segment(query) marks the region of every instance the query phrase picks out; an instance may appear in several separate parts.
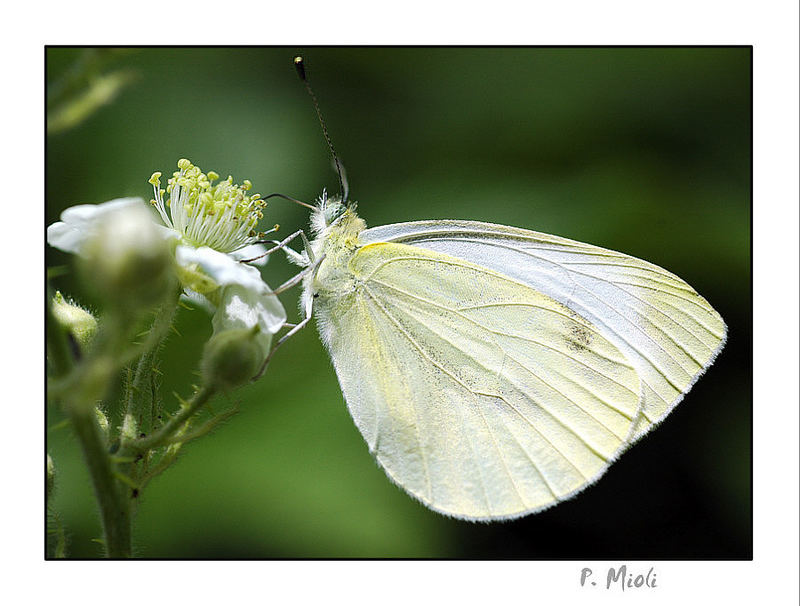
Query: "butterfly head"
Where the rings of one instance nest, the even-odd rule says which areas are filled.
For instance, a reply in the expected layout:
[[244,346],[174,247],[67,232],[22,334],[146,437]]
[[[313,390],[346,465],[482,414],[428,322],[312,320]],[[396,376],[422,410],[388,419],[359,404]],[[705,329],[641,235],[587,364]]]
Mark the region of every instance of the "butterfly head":
[[312,212],[311,219],[311,228],[316,235],[320,235],[328,229],[345,221],[347,216],[355,216],[355,210],[356,204],[350,201],[343,202],[340,196],[328,197],[327,192],[323,190],[322,196],[318,199],[316,209]]
[[311,228],[316,237],[312,244],[314,256],[318,257],[324,254],[328,256],[330,261],[335,255],[344,250],[354,250],[358,243],[359,234],[366,228],[366,224],[355,212],[356,204],[350,200],[344,204],[338,196],[329,198],[324,191],[318,201],[316,209],[311,213]]

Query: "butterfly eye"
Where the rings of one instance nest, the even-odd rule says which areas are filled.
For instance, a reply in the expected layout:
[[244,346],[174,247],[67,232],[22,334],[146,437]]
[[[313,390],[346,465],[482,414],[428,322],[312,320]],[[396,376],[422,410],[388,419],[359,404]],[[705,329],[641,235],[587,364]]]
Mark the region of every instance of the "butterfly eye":
[[326,225],[330,225],[338,219],[344,212],[347,207],[338,200],[336,201],[329,201],[328,205],[324,208],[325,215]]

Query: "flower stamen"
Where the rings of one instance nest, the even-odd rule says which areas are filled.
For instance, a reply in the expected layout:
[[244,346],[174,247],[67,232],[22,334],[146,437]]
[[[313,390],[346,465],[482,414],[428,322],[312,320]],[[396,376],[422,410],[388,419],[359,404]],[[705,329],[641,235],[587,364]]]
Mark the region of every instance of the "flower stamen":
[[[220,175],[210,170],[207,175],[185,158],[178,161],[178,169],[168,181],[166,190],[160,188],[161,172],[154,172],[149,181],[153,185],[154,197],[151,201],[167,226],[178,231],[186,242],[194,246],[206,246],[225,253],[236,251],[256,241],[259,235],[255,228],[263,213],[266,203],[259,194],[248,195],[253,183],[245,179],[242,185],[234,185],[232,176],[213,185]],[[164,193],[169,193],[169,198],[165,204]]]

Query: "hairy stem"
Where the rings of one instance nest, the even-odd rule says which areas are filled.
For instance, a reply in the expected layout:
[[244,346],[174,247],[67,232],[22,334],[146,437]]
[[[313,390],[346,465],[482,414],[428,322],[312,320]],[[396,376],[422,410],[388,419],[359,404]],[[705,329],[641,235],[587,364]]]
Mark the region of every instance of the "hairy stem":
[[144,350],[139,359],[132,380],[128,385],[125,401],[125,415],[132,415],[141,414],[142,404],[141,397],[145,390],[145,384],[148,384],[153,372],[153,367],[157,353],[171,325],[178,306],[178,297],[166,302],[157,312],[152,326],[143,345]]
[[169,439],[205,404],[213,397],[215,390],[210,387],[204,387],[197,391],[190,401],[183,404],[178,412],[173,416],[157,431],[145,437],[123,444],[121,454],[144,452],[168,443]]
[[126,489],[119,484],[115,477],[115,469],[105,446],[104,440],[93,408],[85,406],[66,406],[89,470],[102,521],[107,555],[112,558],[126,558],[131,556],[131,525],[129,501]]

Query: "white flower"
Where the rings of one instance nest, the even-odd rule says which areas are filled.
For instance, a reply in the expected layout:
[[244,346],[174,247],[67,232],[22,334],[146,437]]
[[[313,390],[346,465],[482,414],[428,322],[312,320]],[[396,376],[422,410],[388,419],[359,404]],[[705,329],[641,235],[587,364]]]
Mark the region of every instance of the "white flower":
[[[281,303],[262,279],[258,270],[235,259],[205,246],[197,248],[179,245],[176,250],[176,259],[179,266],[185,270],[199,270],[201,274],[212,278],[217,288],[209,292],[200,293],[217,309],[212,321],[215,333],[228,328],[251,328],[257,325],[268,335],[276,334],[286,321],[286,313]],[[195,293],[189,296],[193,301],[198,298]]]
[[140,199],[126,198],[112,201],[103,205],[80,205],[66,210],[62,215],[63,220],[48,227],[48,241],[66,251],[79,253],[82,257],[77,269],[85,276],[87,286],[96,290],[117,310],[138,308],[158,303],[172,290],[175,280],[171,248],[165,241],[150,212]]
[[115,199],[98,205],[92,204],[83,204],[70,207],[62,212],[60,221],[47,227],[47,240],[50,245],[69,253],[79,253],[82,246],[92,232],[100,223],[100,219],[107,215],[130,207],[140,205],[144,201],[140,198],[131,197]]
[[[187,160],[179,160],[178,169],[168,183],[169,202],[164,203],[164,190],[159,189],[161,173],[154,173],[150,180],[156,194],[152,202],[166,225],[157,225],[164,238],[176,241],[174,251],[178,276],[189,299],[210,304],[215,310],[213,321],[215,334],[225,329],[258,327],[266,350],[272,337],[286,322],[286,313],[281,303],[262,279],[259,270],[240,261],[263,254],[266,249],[256,242],[266,234],[254,231],[265,204],[258,195],[247,195],[251,186],[248,180],[242,186],[234,185],[231,177],[213,186],[218,176],[212,172],[204,174]],[[47,228],[47,240],[50,245],[70,253],[82,254],[83,246],[99,221],[110,213],[131,205],[146,207],[142,198],[123,198],[96,205],[84,204],[65,209],[60,220]],[[252,262],[262,265],[267,261],[264,257]]]

